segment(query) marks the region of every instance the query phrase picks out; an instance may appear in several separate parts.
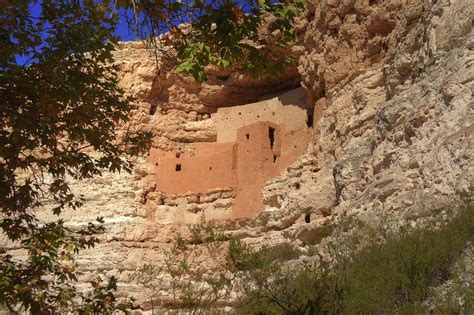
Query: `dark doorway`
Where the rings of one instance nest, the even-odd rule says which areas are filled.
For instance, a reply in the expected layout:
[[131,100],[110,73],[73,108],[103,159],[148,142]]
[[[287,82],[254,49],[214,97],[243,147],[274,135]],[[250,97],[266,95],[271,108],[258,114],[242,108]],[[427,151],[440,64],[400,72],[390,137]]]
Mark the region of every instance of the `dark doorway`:
[[229,75],[220,75],[222,76],[217,76],[217,77],[219,80],[224,82],[228,80],[230,77]]
[[273,149],[275,140],[275,129],[271,127],[269,127],[269,134],[270,144],[270,148]]
[[313,122],[314,118],[313,113],[312,113],[308,111],[307,120],[307,127],[309,128],[313,128]]

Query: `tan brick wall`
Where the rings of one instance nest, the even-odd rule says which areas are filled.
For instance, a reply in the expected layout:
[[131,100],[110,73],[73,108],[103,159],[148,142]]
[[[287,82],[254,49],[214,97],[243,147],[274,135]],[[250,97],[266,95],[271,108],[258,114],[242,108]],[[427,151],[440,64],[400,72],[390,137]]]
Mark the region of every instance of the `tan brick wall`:
[[263,207],[261,190],[265,182],[272,178],[277,176],[300,156],[304,154],[313,135],[313,129],[307,127],[307,111],[301,103],[302,90],[296,89],[277,98],[253,104],[220,109],[214,119],[218,119],[218,141],[210,143],[197,143],[193,153],[180,153],[152,150],[149,159],[151,163],[155,164],[156,180],[156,190],[166,194],[174,194],[205,193],[217,189],[232,189],[235,194],[232,207],[232,213],[227,213],[222,217],[216,214],[212,217],[228,218],[253,217],[262,211]]
[[298,130],[306,127],[307,111],[307,107],[303,100],[305,93],[304,89],[299,88],[272,99],[246,105],[223,108],[219,108],[217,112],[213,117],[217,123],[217,142],[223,143],[236,141],[237,131],[240,128],[261,121],[268,121],[279,125],[287,130]]

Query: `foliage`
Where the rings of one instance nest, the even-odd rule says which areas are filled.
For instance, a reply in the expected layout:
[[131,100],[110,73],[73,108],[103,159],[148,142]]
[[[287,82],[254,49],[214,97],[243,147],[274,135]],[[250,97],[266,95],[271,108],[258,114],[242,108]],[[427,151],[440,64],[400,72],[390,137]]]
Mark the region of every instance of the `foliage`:
[[[206,224],[190,225],[189,230],[191,235],[185,239],[178,235],[172,247],[164,252],[164,261],[162,265],[148,264],[143,265],[134,276],[142,287],[154,312],[159,307],[173,309],[177,312],[184,310],[192,314],[201,314],[216,308],[223,301],[229,301],[231,291],[239,298],[245,295],[256,287],[260,288],[261,297],[264,298],[267,286],[275,282],[277,278],[281,280],[281,284],[295,284],[287,279],[288,273],[282,269],[280,261],[297,258],[301,253],[290,245],[286,244],[270,247],[264,246],[258,249],[244,243],[237,238],[225,236],[221,228],[211,222]],[[273,297],[271,301],[278,303],[280,299],[296,300],[301,291],[288,287],[281,295]],[[172,300],[168,302],[161,294],[167,290],[172,292]]]
[[[234,313],[239,314],[399,314],[425,313],[432,309],[438,313],[470,313],[474,305],[473,286],[457,279],[448,292],[439,297],[433,289],[453,277],[452,271],[454,264],[459,264],[459,256],[474,239],[474,208],[471,203],[467,208],[460,210],[452,220],[439,226],[416,229],[406,229],[397,233],[390,233],[383,228],[375,229],[351,217],[340,224],[336,233],[344,233],[348,236],[346,249],[333,251],[336,256],[334,264],[324,263],[316,268],[302,265],[289,265],[282,262],[298,257],[302,253],[287,243],[271,247],[264,246],[258,249],[232,237],[227,237],[211,223],[191,227],[191,237],[186,240],[178,237],[160,272],[151,276],[161,280],[167,274],[171,274],[174,296],[172,304],[176,311],[183,309],[195,315],[214,309],[233,292]],[[158,300],[165,285],[151,294]]]
[[71,307],[71,310],[79,314],[87,314],[110,313],[120,311],[127,313],[127,311],[135,305],[133,305],[134,299],[129,297],[128,301],[122,303],[118,303],[115,294],[117,290],[117,279],[113,276],[108,279],[107,283],[104,283],[101,277],[97,277],[96,280],[91,282],[93,289],[92,290],[80,295],[81,301],[79,305],[75,305]]
[[[470,282],[466,283],[466,281],[458,277],[454,279],[454,280],[449,288],[444,292],[439,293],[435,294],[435,298],[433,299],[432,303],[435,307],[433,311],[434,314],[474,314],[474,283]],[[468,263],[472,264],[472,256]]]
[[[118,86],[117,76],[111,53],[116,39],[113,35],[117,24],[116,7],[134,10],[137,31],[150,36],[151,42],[163,30],[170,31],[180,64],[175,70],[192,74],[199,82],[205,79],[204,68],[207,64],[224,68],[237,67],[254,74],[281,70],[293,60],[286,46],[295,40],[294,19],[303,7],[302,0],[264,1],[129,1],[18,0],[20,1],[0,1],[0,101],[2,108],[0,115],[0,208],[2,212],[0,225],[5,237],[27,251],[27,260],[16,260],[5,247],[0,252],[0,305],[12,310],[19,305],[25,310],[37,313],[51,313],[75,309],[87,312],[106,312],[117,307],[113,293],[116,289],[115,279],[110,279],[107,285],[92,283],[93,289],[89,295],[77,292],[74,283],[78,278],[74,258],[80,250],[94,246],[99,241],[95,235],[104,231],[101,219],[83,229],[67,227],[59,216],[65,208],[75,209],[82,205],[69,186],[68,179],[80,180],[99,175],[104,171],[130,171],[132,165],[123,157],[125,153],[137,154],[149,144],[150,135],[138,133],[133,135],[118,133],[117,126],[126,124],[132,109],[132,101]],[[44,221],[38,218],[36,210],[50,204],[55,218]],[[182,248],[177,247],[172,254],[187,260]],[[190,33],[177,25],[182,22],[191,23]],[[260,36],[263,25],[269,26],[265,36]],[[187,271],[187,263],[177,266]],[[170,261],[168,268],[174,267]]]
[[[428,228],[404,231],[400,234],[392,234],[384,243],[374,239],[370,244],[355,252],[339,256],[334,267],[330,268],[306,269],[291,272],[272,274],[266,282],[258,278],[252,278],[253,284],[237,308],[240,313],[265,314],[311,314],[315,313],[334,314],[386,314],[425,313],[429,310],[426,302],[433,293],[433,286],[443,283],[451,277],[453,265],[467,245],[474,240],[474,208],[471,204],[468,208],[461,210],[452,221],[438,228],[432,229]],[[472,310],[473,302],[472,285],[458,287],[454,293],[438,303],[437,308],[439,312],[454,311],[467,314]],[[458,298],[464,299],[464,304],[459,303]]]
[[270,262],[278,261],[281,262],[296,259],[302,255],[302,252],[289,243],[283,243],[270,247],[261,249],[261,252],[264,258]]
[[[294,59],[289,46],[297,41],[294,24],[295,19],[304,7],[304,0],[282,0],[278,1],[262,0],[234,1],[230,0],[220,1],[209,0],[187,1],[130,1],[124,0],[118,2],[119,7],[134,11],[132,23],[141,36],[148,39],[154,48],[163,50],[162,43],[156,40],[157,36],[165,31],[169,31],[171,36],[163,44],[173,46],[176,50],[179,63],[175,71],[192,74],[197,81],[201,82],[205,80],[205,66],[211,65],[223,68],[234,67],[254,76],[271,75],[281,73],[285,68],[293,63]],[[184,22],[191,27],[183,26]]]
[[142,286],[142,291],[150,305],[153,315],[158,303],[157,295],[161,288],[162,284],[160,280],[161,278],[162,268],[156,265],[150,264],[144,264],[138,271],[133,274],[132,279],[136,281],[138,285]]
[[[225,250],[225,238],[222,230],[215,227],[213,223],[199,224],[190,226],[190,238],[186,241],[181,235],[177,235],[171,248],[164,251],[164,261],[162,265],[144,264],[134,276],[142,287],[149,300],[153,314],[159,306],[173,309],[178,313],[181,309],[192,314],[200,314],[215,306],[218,301],[227,299],[233,287],[234,274],[228,272],[228,269],[234,269],[225,263],[225,258],[221,255]],[[172,293],[172,301],[167,301],[160,294],[166,290]]]
[[[94,246],[98,240],[94,235],[104,231],[100,225],[91,223],[83,229],[68,228],[58,215],[67,207],[75,209],[81,205],[81,200],[75,197],[68,184],[68,178],[79,180],[98,175],[104,170],[113,171],[130,170],[132,164],[122,157],[125,152],[139,152],[150,138],[145,134],[119,136],[117,126],[126,122],[132,109],[131,101],[118,86],[116,67],[112,64],[113,35],[117,21],[110,12],[110,3],[104,0],[99,4],[92,0],[76,1],[71,0],[59,1],[50,0],[38,1],[0,1],[0,105],[0,191],[1,229],[8,239],[27,251],[27,260],[14,259],[6,248],[0,250],[0,305],[12,310],[19,306],[33,313],[55,313],[78,307],[86,312],[106,312],[117,307],[113,294],[116,289],[115,279],[110,279],[107,285],[94,285],[93,291],[88,295],[77,292],[74,283],[78,277],[73,258],[80,250]],[[50,204],[54,216],[47,221],[39,220],[36,209]]]

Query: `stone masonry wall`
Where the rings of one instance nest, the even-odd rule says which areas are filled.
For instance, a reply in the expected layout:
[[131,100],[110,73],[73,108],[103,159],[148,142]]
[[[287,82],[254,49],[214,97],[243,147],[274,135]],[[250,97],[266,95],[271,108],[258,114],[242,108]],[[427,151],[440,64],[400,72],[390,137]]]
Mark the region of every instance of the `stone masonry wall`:
[[[312,129],[307,127],[308,121],[307,111],[301,99],[303,90],[297,89],[263,102],[229,108],[219,109],[216,115],[212,115],[211,119],[217,119],[217,142],[202,142],[194,144],[190,152],[151,150],[148,161],[154,165],[155,191],[165,194],[205,193],[211,190],[227,188],[235,191],[236,199],[232,206],[232,216],[222,215],[218,218],[225,219],[246,217],[250,218],[261,212],[264,208],[262,201],[261,187],[269,179],[277,176],[300,156],[304,154],[312,136]],[[208,218],[210,209],[202,209],[202,218]],[[147,206],[150,211],[159,211],[153,202]],[[265,121],[266,116],[275,121],[280,121],[282,125]],[[237,117],[233,123],[228,122],[227,112],[230,118]],[[221,142],[227,140],[233,142]]]
[[[122,69],[122,85],[140,101],[133,117],[134,128],[151,130],[155,135],[155,148],[166,151],[190,153],[195,142],[216,142],[218,125],[211,117],[219,108],[255,102],[269,94],[293,87],[301,79],[314,120],[310,143],[305,153],[274,178],[264,183],[261,192],[264,211],[252,219],[236,219],[225,223],[226,232],[256,245],[291,242],[306,251],[312,245],[318,259],[328,259],[323,245],[331,236],[329,230],[344,217],[352,214],[370,224],[419,225],[435,214],[448,216],[443,205],[453,206],[458,191],[472,193],[474,189],[474,135],[473,122],[474,62],[473,3],[469,0],[395,0],[379,1],[357,0],[308,1],[306,11],[300,18],[298,31],[302,44],[295,48],[300,54],[298,70],[270,80],[254,82],[237,74],[213,73],[204,85],[166,70],[167,61],[163,60],[158,76],[152,59],[140,43],[121,44],[116,53],[117,63]],[[85,203],[79,211],[67,211],[64,216],[70,226],[82,225],[99,215],[105,218],[107,230],[98,247],[82,252],[78,260],[82,274],[80,281],[85,285],[98,274],[118,276],[122,296],[134,296],[144,303],[143,289],[133,280],[132,274],[145,263],[160,263],[176,232],[186,234],[186,223],[199,223],[206,208],[206,219],[229,217],[237,197],[236,190],[220,189],[202,193],[165,196],[157,190],[150,178],[154,172],[154,166],[141,158],[136,160],[133,174],[109,174],[74,185],[74,192],[83,196]],[[170,292],[161,292],[165,299]]]
[[214,116],[217,127],[217,142],[235,142],[238,128],[261,121],[266,121],[275,123],[283,127],[289,131],[294,131],[306,128],[307,118],[307,112],[311,106],[305,101],[306,92],[302,87],[273,98],[256,103],[239,106],[227,107],[219,108]]

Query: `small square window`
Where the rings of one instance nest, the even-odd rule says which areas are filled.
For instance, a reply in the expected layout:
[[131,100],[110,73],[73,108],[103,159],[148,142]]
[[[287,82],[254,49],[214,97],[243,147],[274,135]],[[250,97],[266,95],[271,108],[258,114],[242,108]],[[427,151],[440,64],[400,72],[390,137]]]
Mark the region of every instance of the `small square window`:
[[175,171],[179,172],[180,170],[181,172],[182,167],[181,169],[181,164],[176,164]]

